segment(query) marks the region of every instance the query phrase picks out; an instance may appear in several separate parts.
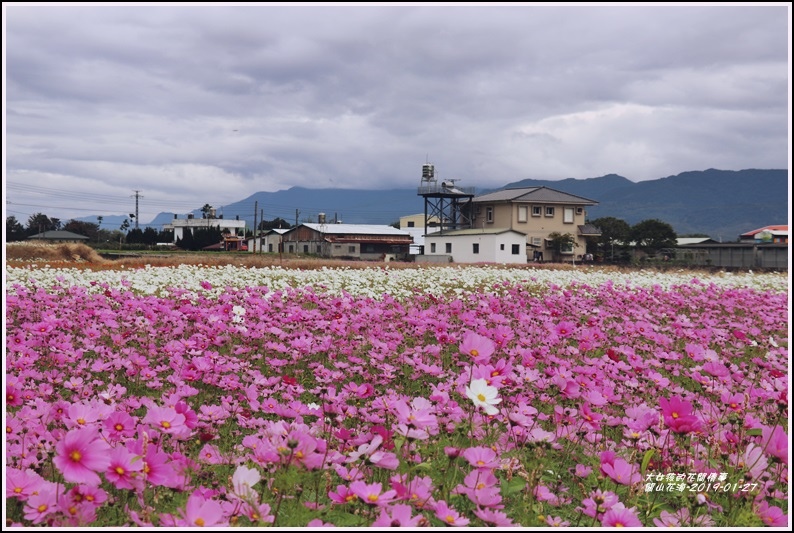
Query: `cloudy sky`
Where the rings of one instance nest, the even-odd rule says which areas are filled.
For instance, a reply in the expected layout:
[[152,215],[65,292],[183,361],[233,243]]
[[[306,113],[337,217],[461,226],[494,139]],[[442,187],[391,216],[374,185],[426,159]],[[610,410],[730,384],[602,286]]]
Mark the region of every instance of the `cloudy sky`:
[[491,189],[519,179],[585,179],[615,172],[633,181],[656,179],[695,169],[790,168],[790,6],[786,3],[741,6],[575,5],[269,5],[24,5],[3,3],[5,211],[25,224],[31,213],[63,218],[133,213],[138,190],[142,223],[162,212],[184,213],[208,203],[219,206],[240,200],[257,191],[275,191],[296,186],[315,188],[409,188],[419,186],[422,163],[433,162],[441,179],[460,179],[460,185]]

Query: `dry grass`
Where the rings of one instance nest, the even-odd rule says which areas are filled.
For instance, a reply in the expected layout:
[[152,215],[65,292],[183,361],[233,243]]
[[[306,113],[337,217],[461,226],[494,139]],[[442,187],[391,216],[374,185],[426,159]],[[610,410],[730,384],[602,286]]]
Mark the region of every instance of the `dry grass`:
[[25,264],[38,263],[68,263],[83,264],[87,263],[99,265],[107,263],[93,248],[81,243],[61,243],[57,244],[24,242],[22,243],[7,243],[5,247],[5,257],[7,264],[21,263]]

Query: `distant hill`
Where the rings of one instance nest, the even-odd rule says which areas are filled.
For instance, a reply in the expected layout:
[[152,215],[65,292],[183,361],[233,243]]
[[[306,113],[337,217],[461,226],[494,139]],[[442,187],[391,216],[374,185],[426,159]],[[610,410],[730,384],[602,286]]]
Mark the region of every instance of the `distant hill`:
[[[597,201],[598,205],[588,209],[588,218],[615,217],[633,225],[643,220],[656,218],[672,225],[677,234],[703,233],[717,240],[735,241],[741,233],[772,224],[785,224],[788,220],[788,171],[751,169],[736,171],[710,170],[693,171],[654,180],[634,182],[625,177],[614,174],[585,179],[568,179],[555,181],[527,179],[507,184],[504,188],[544,186]],[[255,201],[267,221],[279,217],[291,223],[299,222],[316,221],[318,213],[325,213],[328,221],[338,220],[347,223],[389,224],[395,222],[402,216],[424,212],[424,202],[415,188],[382,190],[316,189],[294,187],[287,190],[272,192],[259,192],[237,202],[218,208],[218,214],[228,218],[244,219],[253,227]],[[174,218],[174,213],[161,213],[147,225],[159,229]],[[125,217],[121,216],[116,224],[114,217],[106,216],[103,223],[111,223],[118,226]],[[476,190],[477,196],[498,189]],[[93,222],[97,221],[94,216],[78,219]],[[199,208],[192,212],[198,219],[202,216]]]

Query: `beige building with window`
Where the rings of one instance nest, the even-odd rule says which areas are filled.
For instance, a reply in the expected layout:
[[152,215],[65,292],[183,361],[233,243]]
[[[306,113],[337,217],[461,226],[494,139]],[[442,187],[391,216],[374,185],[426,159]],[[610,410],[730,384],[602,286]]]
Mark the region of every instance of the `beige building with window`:
[[586,252],[586,237],[597,237],[601,233],[596,227],[586,223],[586,207],[597,205],[596,201],[545,187],[529,187],[503,190],[476,197],[472,200],[474,212],[473,221],[473,228],[507,228],[526,235],[527,255],[531,261],[539,251],[544,260],[553,260],[558,252],[551,249],[548,237],[551,233],[570,234],[575,237],[575,244],[568,249],[560,251],[563,259],[581,256]]

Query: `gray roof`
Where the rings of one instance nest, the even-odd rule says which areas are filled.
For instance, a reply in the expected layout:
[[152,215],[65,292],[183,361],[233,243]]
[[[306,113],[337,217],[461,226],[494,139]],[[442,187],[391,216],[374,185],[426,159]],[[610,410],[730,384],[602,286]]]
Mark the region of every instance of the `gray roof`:
[[529,202],[589,205],[597,205],[597,201],[544,187],[532,187],[526,188],[506,189],[481,196],[473,198],[472,202]]
[[382,235],[405,236],[411,236],[408,232],[386,225],[347,224],[325,224],[305,223],[301,225],[323,234],[348,234],[371,235]]
[[433,237],[460,236],[469,235],[492,234],[500,234],[510,232],[525,236],[527,234],[508,228],[466,228],[468,229],[453,230],[428,234],[426,238]]
[[30,236],[28,239],[39,240],[89,240],[89,237],[71,232],[62,230],[57,231],[53,230],[51,231],[47,231]]
[[582,235],[601,235],[602,233],[600,229],[592,224],[588,224],[580,225],[578,226],[579,234]]

